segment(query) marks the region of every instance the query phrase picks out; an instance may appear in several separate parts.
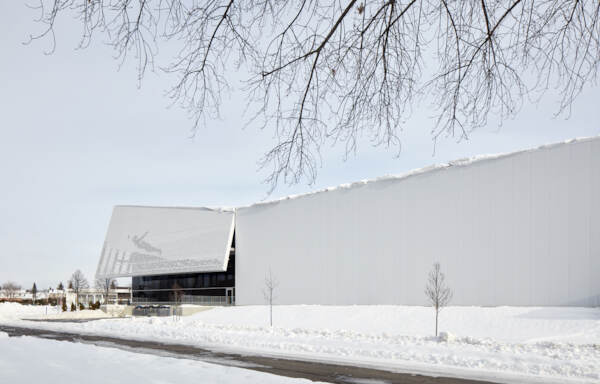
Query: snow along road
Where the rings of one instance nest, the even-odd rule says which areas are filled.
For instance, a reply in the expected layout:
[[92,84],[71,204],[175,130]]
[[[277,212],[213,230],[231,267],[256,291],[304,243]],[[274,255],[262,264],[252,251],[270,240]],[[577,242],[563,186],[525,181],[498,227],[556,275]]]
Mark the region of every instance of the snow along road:
[[[411,306],[338,306],[296,305],[274,307],[274,327],[268,326],[269,310],[268,306],[242,306],[215,308],[176,320],[172,318],[126,318],[90,321],[83,323],[55,323],[27,321],[22,319],[42,319],[46,308],[0,303],[0,324],[81,334],[147,341],[181,344],[214,351],[373,368],[382,370],[506,383],[600,384],[600,308],[550,307],[446,307],[441,315],[441,329],[447,337],[439,339],[432,336],[432,308]],[[71,317],[86,317],[90,311],[67,313]]]
[[[235,354],[218,353],[187,345],[159,343],[148,341],[130,340],[108,337],[85,335],[28,328],[4,326],[0,325],[0,335],[4,333],[11,337],[27,337],[31,336],[58,341],[91,344],[105,348],[110,347],[146,354],[157,354],[164,357],[178,357],[186,359],[198,360],[207,363],[242,368],[279,376],[307,379],[316,382],[323,382],[345,384],[366,383],[399,384],[493,384],[488,382],[442,377],[432,377],[365,368],[331,364]],[[4,360],[11,354],[4,343],[0,343],[3,347],[0,356]],[[0,362],[0,379],[7,368],[3,370]],[[16,367],[9,367],[14,371]]]
[[204,383],[235,384],[243,383],[252,384],[311,384],[309,379],[287,378],[240,367],[218,365],[190,359],[182,359],[145,353],[137,353],[81,343],[74,343],[30,337],[9,337],[6,333],[0,332],[0,383],[21,384],[41,383],[56,384],[68,383],[105,384],[136,383],[155,384],[176,383],[181,384]]

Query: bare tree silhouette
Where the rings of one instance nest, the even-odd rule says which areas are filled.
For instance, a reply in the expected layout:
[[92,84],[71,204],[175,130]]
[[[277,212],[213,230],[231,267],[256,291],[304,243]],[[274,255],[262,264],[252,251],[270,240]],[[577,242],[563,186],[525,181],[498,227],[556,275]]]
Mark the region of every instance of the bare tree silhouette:
[[[107,277],[103,278],[97,278],[95,282],[95,287],[101,290],[102,290],[104,297],[104,304],[106,305],[108,304],[109,296],[111,289],[115,290],[115,279]],[[119,303],[114,303],[117,304]]]
[[516,115],[525,97],[540,98],[549,87],[557,87],[562,97],[556,113],[567,113],[586,83],[596,79],[600,65],[600,2],[563,0],[491,0],[471,1],[449,0],[310,1],[224,0],[197,1],[169,0],[40,0],[39,10],[44,29],[30,39],[51,38],[51,53],[56,43],[54,28],[60,15],[67,12],[77,17],[84,27],[80,47],[87,47],[98,34],[114,47],[117,57],[123,61],[132,54],[136,61],[140,80],[149,68],[153,69],[160,44],[170,40],[179,46],[178,53],[163,70],[178,76],[169,96],[192,114],[194,131],[206,122],[205,118],[219,115],[223,93],[231,89],[229,71],[241,69],[248,75],[245,87],[252,113],[249,121],[261,127],[274,127],[277,143],[260,161],[261,166],[271,170],[267,180],[274,188],[279,182],[292,183],[315,180],[323,144],[344,145],[347,155],[356,151],[359,137],[368,137],[374,144],[401,149],[400,134],[403,123],[422,94],[433,95],[432,109],[437,122],[430,131],[435,141],[441,136],[467,140],[471,131],[486,124],[490,112],[503,119]]
[[173,302],[173,318],[174,320],[178,320],[180,318],[181,314],[181,306],[183,299],[184,295],[184,291],[182,287],[177,283],[179,282],[175,282],[172,286],[172,290],[171,294]]
[[440,311],[448,304],[452,298],[453,294],[452,290],[446,286],[445,275],[441,272],[441,268],[440,264],[436,262],[429,274],[425,292],[429,302],[434,307],[435,313],[435,335],[437,338],[438,332],[438,319]]
[[89,284],[86,278],[82,272],[78,269],[72,275],[69,281],[69,288],[73,289],[76,296],[75,307],[79,306],[79,295],[82,290],[89,288]]
[[270,324],[271,328],[273,325],[273,305],[275,297],[274,294],[275,291],[279,285],[277,278],[273,275],[271,270],[269,268],[269,272],[265,279],[265,286],[263,292],[263,294],[269,306]]
[[4,283],[1,287],[2,292],[5,297],[10,299],[15,298],[18,293],[21,289],[21,286],[16,283],[9,281]]

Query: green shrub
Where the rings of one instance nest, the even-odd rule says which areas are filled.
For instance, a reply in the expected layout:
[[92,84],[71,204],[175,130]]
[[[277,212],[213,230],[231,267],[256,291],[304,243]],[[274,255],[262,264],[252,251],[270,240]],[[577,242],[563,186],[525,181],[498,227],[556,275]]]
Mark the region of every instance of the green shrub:
[[84,310],[85,308],[85,306],[81,303],[79,303],[79,310]]
[[67,311],[67,306],[65,301],[63,301],[62,304],[62,311],[65,312]]
[[71,312],[75,312],[76,311],[76,307],[74,303],[72,303],[70,309]]

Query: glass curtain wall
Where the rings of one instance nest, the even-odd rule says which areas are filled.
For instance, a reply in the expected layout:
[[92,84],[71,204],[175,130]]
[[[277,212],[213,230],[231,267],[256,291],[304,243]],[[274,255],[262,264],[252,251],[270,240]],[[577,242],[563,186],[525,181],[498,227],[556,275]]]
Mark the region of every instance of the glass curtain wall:
[[227,288],[233,289],[235,286],[235,255],[232,250],[229,260],[226,272],[195,273],[148,276],[137,276],[132,278],[132,293],[134,302],[173,302],[189,296],[227,296]]

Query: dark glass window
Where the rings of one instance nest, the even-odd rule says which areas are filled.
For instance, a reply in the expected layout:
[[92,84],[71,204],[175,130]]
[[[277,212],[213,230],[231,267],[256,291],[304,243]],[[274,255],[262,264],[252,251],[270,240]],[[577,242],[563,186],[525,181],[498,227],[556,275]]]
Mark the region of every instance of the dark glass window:
[[177,287],[178,291],[186,295],[219,296],[226,296],[225,288],[235,287],[235,255],[233,251],[230,256],[226,272],[215,272],[183,274],[158,275],[154,276],[137,276],[132,278],[132,291],[134,302],[136,298],[142,298],[151,301],[174,301],[174,287]]

